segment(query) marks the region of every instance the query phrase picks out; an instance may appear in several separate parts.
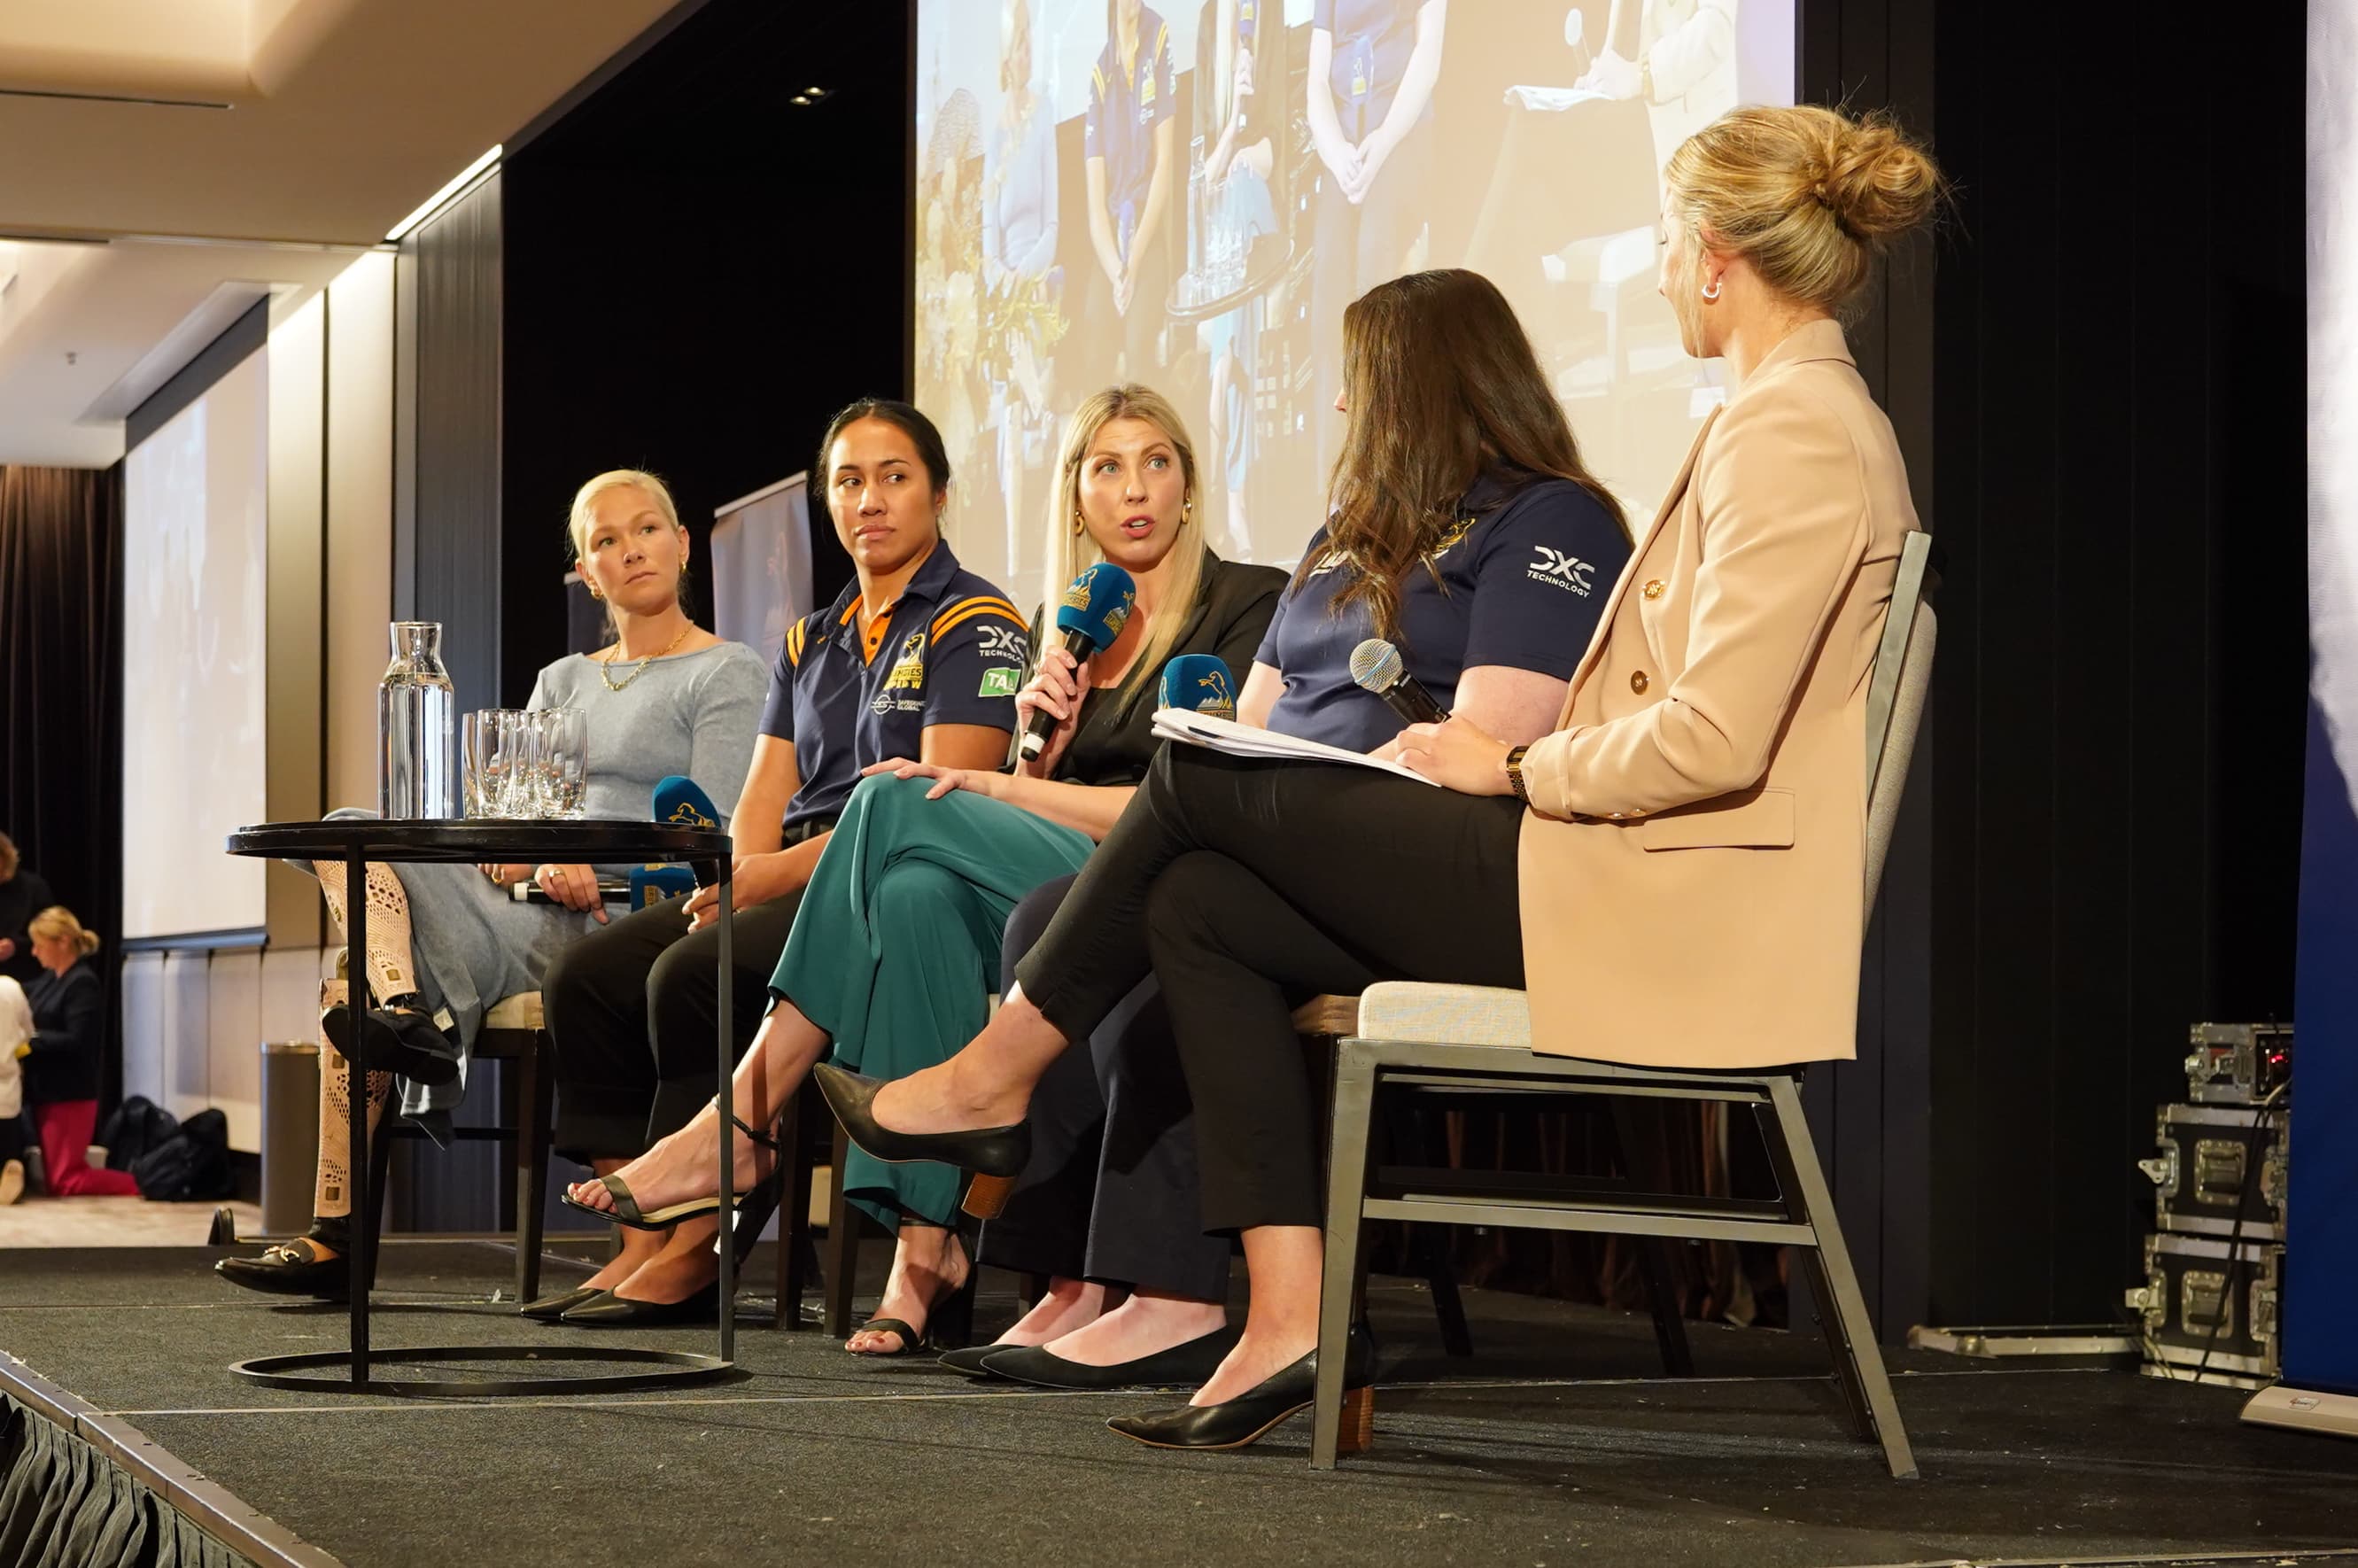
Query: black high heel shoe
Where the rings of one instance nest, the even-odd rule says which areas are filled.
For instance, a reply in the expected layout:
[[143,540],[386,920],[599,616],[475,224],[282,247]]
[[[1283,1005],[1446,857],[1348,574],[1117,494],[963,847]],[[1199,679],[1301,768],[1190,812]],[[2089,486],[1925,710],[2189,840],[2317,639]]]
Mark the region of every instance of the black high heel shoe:
[[353,1009],[339,1002],[322,1011],[321,1024],[328,1040],[346,1060],[371,1071],[384,1071],[426,1086],[448,1085],[458,1079],[460,1065],[456,1044],[423,1013],[403,1010],[377,1009],[359,1015],[357,1032]]
[[[1245,1447],[1313,1404],[1318,1357],[1314,1349],[1246,1392],[1218,1404],[1184,1406],[1109,1419],[1110,1430],[1151,1446],[1174,1449],[1227,1450]],[[1373,1433],[1372,1346],[1356,1328],[1350,1337],[1338,1454],[1360,1453],[1371,1444]]]
[[876,1159],[889,1162],[938,1162],[958,1167],[972,1175],[961,1206],[966,1213],[983,1219],[997,1218],[1030,1156],[1032,1138],[1028,1119],[1005,1126],[936,1133],[908,1133],[882,1127],[873,1116],[872,1100],[886,1083],[822,1063],[813,1066],[812,1076],[851,1141]]
[[[644,1212],[623,1179],[617,1173],[597,1178],[613,1198],[615,1206],[609,1210],[579,1201],[568,1191],[559,1195],[562,1205],[610,1222],[638,1229],[660,1230],[685,1219],[718,1212],[721,1206],[717,1195]],[[782,1146],[773,1136],[754,1130],[733,1114],[733,1109],[723,1111],[732,1125],[752,1143],[779,1155]],[[751,1197],[771,1177],[765,1177],[736,1196],[736,1206],[742,1212]]]

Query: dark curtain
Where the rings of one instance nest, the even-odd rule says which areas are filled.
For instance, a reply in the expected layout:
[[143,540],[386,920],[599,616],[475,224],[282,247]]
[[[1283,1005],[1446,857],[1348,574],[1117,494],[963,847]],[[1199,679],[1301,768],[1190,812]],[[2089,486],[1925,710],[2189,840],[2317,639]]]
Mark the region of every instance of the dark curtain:
[[166,1498],[69,1429],[0,1390],[0,1562],[28,1568],[251,1568],[251,1561],[204,1532]]
[[[0,827],[16,843],[26,866],[41,873],[59,901],[107,940],[101,951],[110,1010],[119,1011],[121,854],[121,576],[124,542],[123,471],[120,464],[104,470],[0,467]],[[120,1019],[111,1017],[107,1037],[116,1044],[104,1065],[102,1101],[111,1104],[121,1095]]]

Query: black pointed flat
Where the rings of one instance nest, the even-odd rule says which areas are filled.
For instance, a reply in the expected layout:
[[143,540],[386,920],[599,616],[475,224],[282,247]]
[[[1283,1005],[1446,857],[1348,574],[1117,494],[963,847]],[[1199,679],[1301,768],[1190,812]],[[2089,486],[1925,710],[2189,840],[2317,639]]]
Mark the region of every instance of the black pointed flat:
[[999,1127],[937,1133],[905,1133],[881,1126],[873,1115],[872,1101],[886,1083],[822,1063],[814,1066],[811,1075],[851,1141],[876,1159],[889,1162],[936,1162],[963,1169],[973,1175],[962,1206],[967,1213],[985,1219],[996,1217],[1029,1160],[1032,1140],[1029,1119]]
[[341,1055],[367,1070],[389,1072],[424,1086],[439,1086],[455,1082],[460,1073],[457,1045],[424,1014],[404,1011],[374,1010],[360,1015],[360,1026],[355,1036],[353,1009],[341,1002],[321,1011],[322,1031]]
[[1099,1390],[1124,1388],[1197,1387],[1207,1381],[1239,1338],[1239,1330],[1225,1326],[1191,1341],[1121,1363],[1099,1366],[1072,1361],[1041,1346],[997,1346],[982,1366],[989,1374],[1037,1387],[1072,1390]]
[[937,1364],[972,1378],[995,1380],[1001,1377],[984,1364],[987,1357],[1003,1351],[1029,1347],[993,1343],[968,1346],[945,1351],[936,1357]]
[[519,1308],[519,1315],[543,1322],[558,1322],[567,1311],[587,1303],[604,1292],[603,1288],[582,1286],[540,1298]]
[[565,1312],[557,1321],[568,1326],[629,1328],[716,1324],[719,1308],[717,1280],[676,1303],[646,1302],[622,1297],[610,1291],[601,1291],[588,1301]]

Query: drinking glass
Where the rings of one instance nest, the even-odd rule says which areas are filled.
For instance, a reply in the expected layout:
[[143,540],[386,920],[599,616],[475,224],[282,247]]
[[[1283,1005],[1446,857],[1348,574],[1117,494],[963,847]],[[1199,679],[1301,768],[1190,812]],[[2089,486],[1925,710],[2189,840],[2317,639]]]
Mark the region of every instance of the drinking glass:
[[510,818],[530,816],[531,784],[532,715],[518,709],[481,709],[470,714],[463,727],[465,810],[470,818]]
[[576,820],[585,816],[589,738],[586,709],[552,708],[529,714],[536,730],[533,767],[535,816],[551,819]]

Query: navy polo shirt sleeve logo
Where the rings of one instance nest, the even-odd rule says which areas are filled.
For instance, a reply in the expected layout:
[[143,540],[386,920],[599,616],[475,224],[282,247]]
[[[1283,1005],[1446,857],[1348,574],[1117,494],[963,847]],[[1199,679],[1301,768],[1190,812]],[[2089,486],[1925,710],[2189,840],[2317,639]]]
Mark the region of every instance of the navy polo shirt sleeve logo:
[[1527,568],[1526,576],[1531,579],[1587,598],[1592,589],[1595,566],[1568,552],[1543,546],[1535,546],[1535,560]]

